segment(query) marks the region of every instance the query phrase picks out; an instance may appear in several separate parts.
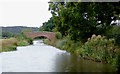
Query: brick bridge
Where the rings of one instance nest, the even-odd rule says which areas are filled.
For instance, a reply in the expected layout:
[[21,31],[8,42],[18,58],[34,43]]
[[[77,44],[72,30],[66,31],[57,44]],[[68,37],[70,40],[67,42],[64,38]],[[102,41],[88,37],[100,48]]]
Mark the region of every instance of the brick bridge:
[[25,36],[33,39],[39,36],[47,37],[49,40],[53,40],[55,36],[55,32],[25,32],[24,34]]

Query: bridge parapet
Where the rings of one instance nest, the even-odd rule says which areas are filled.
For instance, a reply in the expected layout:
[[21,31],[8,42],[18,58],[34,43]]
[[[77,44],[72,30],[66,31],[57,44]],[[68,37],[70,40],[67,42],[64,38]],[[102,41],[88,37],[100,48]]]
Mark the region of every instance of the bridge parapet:
[[55,32],[25,32],[24,34],[25,36],[33,39],[39,36],[47,37],[49,40],[53,40],[55,36]]

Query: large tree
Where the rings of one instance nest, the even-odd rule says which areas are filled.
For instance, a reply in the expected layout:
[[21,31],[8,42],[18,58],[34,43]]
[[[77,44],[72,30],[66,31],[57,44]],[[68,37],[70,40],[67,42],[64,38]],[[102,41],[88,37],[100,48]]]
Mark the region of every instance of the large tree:
[[100,34],[104,33],[107,28],[108,30],[112,21],[118,19],[119,17],[118,18],[120,11],[119,12],[120,8],[120,3],[111,3],[105,2],[107,3],[102,2],[97,3],[93,2],[89,3],[89,2],[84,3],[82,2],[51,2],[49,6],[49,10],[50,10],[52,14],[54,19],[55,25],[58,31],[62,33],[62,35],[69,35],[71,39],[75,40],[76,41],[81,40],[85,41],[89,36],[90,38],[92,34]]

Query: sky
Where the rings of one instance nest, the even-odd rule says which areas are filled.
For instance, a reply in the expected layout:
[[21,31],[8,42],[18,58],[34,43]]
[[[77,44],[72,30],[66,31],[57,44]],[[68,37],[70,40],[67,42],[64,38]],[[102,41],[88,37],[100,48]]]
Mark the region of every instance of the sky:
[[0,18],[0,26],[23,26],[34,27],[38,27],[42,26],[42,23],[47,22],[52,15],[50,12],[51,11],[48,11],[49,6],[48,1],[50,0],[0,0],[0,16],[3,16],[1,17]]

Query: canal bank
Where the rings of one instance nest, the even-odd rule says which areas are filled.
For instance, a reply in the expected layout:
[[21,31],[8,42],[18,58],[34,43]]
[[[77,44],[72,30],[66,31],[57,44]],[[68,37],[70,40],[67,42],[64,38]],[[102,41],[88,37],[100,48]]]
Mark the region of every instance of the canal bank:
[[6,52],[0,53],[0,56],[2,56],[2,72],[115,72],[115,70],[112,66],[108,64],[104,64],[95,62],[88,60],[84,60],[79,57],[78,57],[75,55],[65,51],[66,50],[61,50],[52,46],[44,44],[43,41],[33,41],[33,45],[17,47],[17,51]]
[[87,39],[89,40],[84,43],[80,41],[76,42],[72,41],[69,37],[59,38],[55,37],[57,38],[53,40],[55,41],[51,41],[47,39],[45,40],[44,41],[45,44],[51,45],[60,49],[65,50],[71,53],[81,57],[81,58],[89,60],[96,62],[99,62],[105,64],[111,64],[116,70],[117,72],[118,70],[119,65],[120,61],[119,63],[120,58],[119,60],[120,53],[120,49],[119,47],[115,45],[115,40],[113,39],[108,39],[104,36],[98,35],[99,36],[93,35],[92,36],[92,37]]
[[24,36],[25,35],[20,34],[18,35],[17,35],[14,37],[13,37],[6,39],[0,39],[0,46],[1,44],[0,48],[0,52],[5,52],[14,51],[18,50],[15,48],[18,46],[24,46],[31,45],[33,40]]

